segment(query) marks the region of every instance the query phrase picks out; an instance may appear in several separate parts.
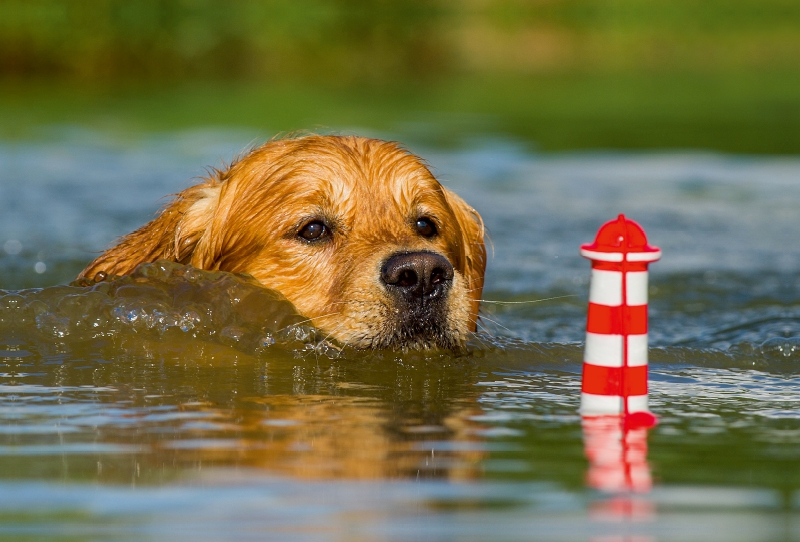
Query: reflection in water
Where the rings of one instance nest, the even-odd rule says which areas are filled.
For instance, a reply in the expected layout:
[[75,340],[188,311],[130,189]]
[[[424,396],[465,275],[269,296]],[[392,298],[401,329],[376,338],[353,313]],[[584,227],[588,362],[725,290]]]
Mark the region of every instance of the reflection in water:
[[[349,359],[334,359],[277,345],[262,353],[248,354],[217,343],[193,339],[121,336],[90,341],[10,342],[3,347],[0,414],[8,424],[0,434],[0,474],[142,484],[157,483],[213,468],[245,468],[306,479],[472,479],[479,473],[478,465],[487,452],[476,425],[476,367],[469,358],[454,359],[450,354],[348,353]],[[15,422],[15,413],[25,413],[20,425]],[[36,462],[25,460],[35,454]]]
[[[647,428],[626,428],[623,416],[583,416],[582,423],[585,453],[589,463],[586,482],[589,487],[608,494],[608,498],[593,502],[590,507],[590,515],[594,520],[613,522],[649,522],[655,519],[655,507],[646,495],[652,489],[652,481],[650,469],[647,459]],[[649,541],[655,539],[627,534],[617,536],[597,538],[593,540],[608,542],[612,540],[616,542]]]
[[478,462],[485,455],[481,441],[475,436],[467,419],[470,412],[463,408],[422,422],[415,413],[403,410],[403,405],[362,397],[338,397],[307,395],[299,396],[275,395],[252,400],[264,409],[251,412],[241,420],[240,428],[256,436],[255,443],[269,442],[267,446],[255,447],[241,455],[238,464],[307,479],[341,478],[346,479],[439,478],[462,480],[476,478]]
[[608,493],[630,492],[643,493],[651,490],[652,484],[649,466],[647,462],[647,429],[641,428],[632,429],[624,428],[622,417],[616,416],[582,417],[585,452],[590,464],[586,484],[595,489]]

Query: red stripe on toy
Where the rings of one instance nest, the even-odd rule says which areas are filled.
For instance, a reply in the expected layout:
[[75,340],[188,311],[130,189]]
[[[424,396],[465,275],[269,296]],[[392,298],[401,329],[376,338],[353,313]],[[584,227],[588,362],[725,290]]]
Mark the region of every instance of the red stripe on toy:
[[[601,270],[618,271],[622,271],[622,262],[607,262],[592,260],[592,268]],[[629,271],[648,271],[648,262],[626,262],[626,269]]]
[[627,318],[623,318],[623,306],[607,306],[589,302],[588,310],[587,331],[592,333],[601,334],[632,335],[647,334],[647,305],[627,306]]
[[[582,392],[597,395],[624,396],[647,395],[647,366],[623,367],[605,367],[584,363],[583,369]],[[622,373],[625,369],[625,390],[621,390]]]

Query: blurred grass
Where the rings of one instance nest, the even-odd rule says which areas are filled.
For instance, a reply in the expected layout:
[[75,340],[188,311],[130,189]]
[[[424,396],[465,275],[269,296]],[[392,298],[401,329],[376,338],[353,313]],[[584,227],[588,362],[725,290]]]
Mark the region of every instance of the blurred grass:
[[52,76],[100,80],[153,78],[157,79],[254,77],[261,78],[290,77],[333,78],[347,80],[425,73],[440,66],[435,63],[442,40],[432,25],[439,20],[437,4],[410,0],[305,0],[301,2],[285,0],[80,0],[0,0],[0,72],[20,76]]
[[624,149],[686,147],[757,153],[800,153],[800,2],[793,0],[315,0],[292,2],[285,0],[136,0],[0,0],[0,137],[28,137],[41,125],[66,123],[131,130],[172,129],[204,125],[250,126],[279,131],[324,127],[384,130],[453,145],[475,134],[508,134],[547,150],[598,148]]
[[210,126],[252,127],[270,133],[303,129],[322,131],[378,130],[406,140],[439,146],[462,146],[477,137],[509,136],[530,142],[532,148],[543,150],[695,148],[744,153],[800,153],[800,75],[783,73],[757,76],[579,75],[538,77],[508,76],[487,78],[455,77],[425,85],[396,85],[390,88],[344,87],[294,83],[266,84],[255,82],[185,84],[155,88],[147,86],[95,87],[88,89],[79,85],[54,86],[47,81],[0,89],[0,138],[40,138],[43,125],[66,124],[130,134]]
[[654,70],[800,69],[800,2],[789,0],[308,0],[135,0],[0,0],[0,71],[3,75],[72,77],[81,79],[219,77],[276,78],[280,77],[384,82],[398,78],[439,76],[451,73]]

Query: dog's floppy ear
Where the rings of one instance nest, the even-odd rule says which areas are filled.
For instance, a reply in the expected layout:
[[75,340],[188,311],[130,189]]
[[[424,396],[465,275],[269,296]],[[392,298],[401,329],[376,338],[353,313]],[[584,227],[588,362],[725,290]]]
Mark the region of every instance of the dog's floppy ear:
[[446,189],[445,193],[456,218],[462,236],[461,241],[462,260],[464,264],[464,274],[467,284],[468,294],[471,300],[470,323],[471,332],[476,330],[478,313],[484,281],[484,276],[486,265],[486,252],[484,240],[485,230],[483,221],[480,215],[462,199],[453,192]]
[[133,232],[123,237],[118,244],[105,252],[86,267],[78,277],[94,278],[98,273],[103,272],[109,275],[123,275],[131,273],[138,264],[165,259],[186,264],[190,263],[201,268],[213,268],[213,256],[204,251],[195,250],[204,237],[207,229],[213,218],[218,206],[223,183],[215,178],[209,178],[205,182],[189,188],[177,194],[172,202],[167,205],[155,219]]

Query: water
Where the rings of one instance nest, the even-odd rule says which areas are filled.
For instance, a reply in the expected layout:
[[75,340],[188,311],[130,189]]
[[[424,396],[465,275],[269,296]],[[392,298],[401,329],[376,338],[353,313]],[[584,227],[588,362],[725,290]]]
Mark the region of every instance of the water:
[[[59,127],[39,139],[0,143],[0,538],[12,540],[68,539],[257,540],[800,540],[800,369],[800,247],[797,243],[800,159],[687,153],[629,154],[534,154],[509,139],[477,139],[452,150],[411,144],[443,181],[482,212],[492,241],[485,300],[536,303],[484,305],[483,331],[463,353],[354,352],[323,341],[281,297],[262,291],[245,278],[157,264],[112,284],[66,286],[97,251],[150,218],[166,196],[266,134],[215,130],[129,136]],[[620,211],[642,224],[665,257],[651,267],[651,406],[662,422],[647,435],[631,435],[628,464],[618,461],[614,436],[583,425],[577,413],[589,268],[576,249]],[[614,492],[613,475],[629,469],[632,491]]]

